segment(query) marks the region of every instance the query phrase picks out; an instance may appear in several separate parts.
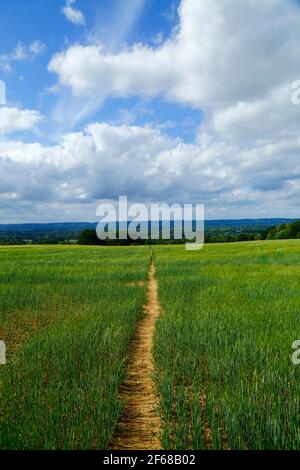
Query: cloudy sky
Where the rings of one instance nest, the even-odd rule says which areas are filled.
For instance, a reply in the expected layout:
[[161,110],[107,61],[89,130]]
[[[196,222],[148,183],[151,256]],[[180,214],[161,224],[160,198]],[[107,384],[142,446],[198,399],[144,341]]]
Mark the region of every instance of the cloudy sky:
[[300,217],[300,105],[292,104],[293,82],[300,79],[300,2],[295,0],[85,0],[0,0],[0,79],[6,83],[6,104],[0,105],[0,223],[95,220],[98,202],[118,199],[119,195],[126,195],[134,202],[205,203],[207,218]]

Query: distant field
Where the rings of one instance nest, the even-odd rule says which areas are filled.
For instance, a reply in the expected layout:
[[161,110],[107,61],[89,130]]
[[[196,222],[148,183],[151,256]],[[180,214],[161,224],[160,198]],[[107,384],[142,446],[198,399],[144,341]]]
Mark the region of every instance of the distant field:
[[260,242],[207,246],[201,251],[188,253],[177,247],[156,250],[156,261],[160,300],[163,311],[157,325],[155,353],[158,370],[157,381],[162,398],[161,408],[166,425],[164,430],[163,443],[166,448],[221,449],[300,449],[300,368],[291,364],[292,342],[300,337],[300,241],[283,241],[279,242]]
[[[291,364],[292,342],[300,338],[300,240],[207,245],[201,251],[189,252],[182,246],[154,247],[154,258],[161,314],[157,322],[154,345],[155,377],[160,400],[159,410],[163,424],[161,443],[165,449],[300,449],[300,368]],[[118,396],[118,387],[126,378],[125,367],[136,325],[143,316],[142,311],[146,296],[147,278],[152,253],[149,247],[123,247],[29,246],[0,248],[0,340],[6,340],[9,364],[0,367],[0,449],[102,449],[108,447],[123,407]]]
[[0,368],[0,449],[105,448],[113,432],[121,407],[117,397],[117,387],[124,378],[124,364],[129,342],[137,321],[141,314],[145,295],[145,288],[140,281],[145,281],[149,267],[149,251],[137,248],[49,247],[9,247],[0,249],[0,339],[6,342],[8,353],[8,364]]

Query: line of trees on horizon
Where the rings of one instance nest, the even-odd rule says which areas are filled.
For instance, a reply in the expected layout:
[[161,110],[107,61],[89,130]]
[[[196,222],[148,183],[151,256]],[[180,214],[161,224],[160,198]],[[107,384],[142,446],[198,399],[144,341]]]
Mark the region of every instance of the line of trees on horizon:
[[[171,234],[170,239],[166,240],[161,238],[157,240],[152,240],[150,235],[146,240],[119,239],[118,234],[115,240],[108,239],[103,241],[98,238],[95,229],[91,228],[83,229],[79,234],[72,234],[73,239],[69,239],[58,233],[54,235],[37,234],[33,239],[19,239],[13,236],[9,237],[0,237],[0,245],[53,244],[61,244],[65,245],[72,244],[86,245],[107,246],[149,245],[178,244],[183,244],[189,241],[183,237],[181,240],[174,239],[174,230],[171,230]],[[205,243],[224,243],[263,240],[296,239],[300,239],[300,220],[289,223],[284,223],[277,226],[260,229],[256,226],[250,227],[222,227],[206,229],[205,234]]]
[[[230,231],[226,232],[219,229],[211,230],[205,233],[205,243],[225,243],[266,240],[287,239],[300,239],[300,220],[290,223],[282,224],[276,227],[270,227],[262,230],[251,232],[231,233]],[[103,241],[98,238],[95,230],[87,229],[80,233],[78,244],[83,245],[103,245],[116,246],[139,245],[181,244],[183,244],[189,241],[183,237],[181,240],[175,240],[172,232],[169,240],[164,240],[161,238],[158,240],[152,240],[150,236],[147,240],[132,240],[129,238],[120,240],[117,234],[117,239],[113,240],[108,239]]]

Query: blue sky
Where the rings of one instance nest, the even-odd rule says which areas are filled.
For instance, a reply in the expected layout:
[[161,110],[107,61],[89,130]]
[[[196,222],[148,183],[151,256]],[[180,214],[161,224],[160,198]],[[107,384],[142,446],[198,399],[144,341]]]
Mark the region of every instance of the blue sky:
[[300,107],[292,103],[293,83],[300,78],[300,2],[293,0],[108,0],[2,0],[0,8],[0,78],[7,86],[7,103],[0,106],[0,216],[2,222],[95,220],[96,206],[104,200],[116,201],[120,195],[127,195],[132,202],[205,203],[207,218],[299,217],[300,176],[298,127]]
[[[95,37],[111,52],[116,51],[125,44],[130,45],[139,42],[156,45],[158,38],[162,39],[168,37],[176,24],[178,1],[132,0],[127,3],[122,0],[77,0],[76,9],[84,12],[85,24],[81,26],[68,21],[62,11],[64,4],[63,0],[52,0],[44,3],[39,0],[13,0],[2,3],[0,23],[0,55],[13,50],[20,41],[25,47],[39,39],[45,46],[45,51],[35,58],[22,61],[12,61],[12,72],[6,73],[2,70],[1,78],[7,83],[7,99],[10,105],[20,105],[25,108],[34,108],[49,119],[40,126],[40,141],[48,143],[60,133],[82,129],[90,119],[114,123],[127,123],[141,125],[149,124],[163,126],[166,133],[174,137],[180,135],[187,141],[194,141],[195,129],[201,117],[201,110],[195,110],[181,104],[169,103],[159,98],[147,100],[138,97],[106,99],[102,105],[77,122],[56,122],[53,112],[63,99],[68,102],[75,100],[66,92],[63,96],[51,93],[51,89],[56,83],[56,76],[48,71],[47,66],[51,58],[56,52],[64,49],[70,44],[76,43],[89,44]],[[21,133],[22,138],[30,142],[30,135]]]

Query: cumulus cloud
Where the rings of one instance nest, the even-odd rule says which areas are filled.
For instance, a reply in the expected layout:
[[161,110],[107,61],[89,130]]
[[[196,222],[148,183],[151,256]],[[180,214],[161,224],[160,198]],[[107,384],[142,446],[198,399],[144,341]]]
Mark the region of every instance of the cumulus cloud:
[[14,49],[9,53],[0,55],[0,70],[6,72],[10,72],[12,69],[12,64],[15,62],[29,62],[35,59],[39,55],[43,54],[46,48],[43,42],[37,39],[28,45],[23,44],[25,43],[20,42],[16,45]]
[[84,25],[85,23],[85,17],[83,13],[79,10],[73,6],[76,0],[66,0],[66,4],[65,5],[62,9],[63,13],[67,19],[69,21],[76,25]]
[[[171,139],[156,129],[136,126],[112,126],[102,123],[95,123],[86,127],[84,131],[65,135],[59,144],[52,146],[11,141],[0,142],[0,190],[7,205],[13,207],[17,203],[32,203],[33,212],[42,204],[52,204],[59,215],[68,207],[74,210],[82,205],[89,208],[91,217],[95,212],[96,201],[106,199],[116,200],[119,195],[126,194],[132,200],[182,202],[206,202],[209,215],[224,216],[230,207],[230,216],[243,216],[243,212],[251,210],[257,215],[264,215],[264,211],[268,210],[267,215],[277,215],[288,203],[290,211],[296,215],[298,181],[300,177],[300,165],[298,161],[300,138],[275,144],[267,144],[255,149],[241,150],[232,144],[216,141],[208,141],[204,138],[196,144],[186,144],[178,139]],[[16,174],[16,178],[11,178],[11,174]],[[286,156],[283,162],[282,153]]]
[[10,134],[15,132],[31,130],[35,128],[43,119],[43,117],[38,111],[26,109],[24,110],[14,107],[0,107],[0,134]]
[[171,37],[158,47],[154,48],[139,43],[114,55],[108,52],[99,45],[73,45],[63,52],[56,54],[49,63],[49,70],[57,74],[60,82],[71,89],[75,95],[88,95],[100,93],[109,96],[122,96],[135,95],[152,96],[163,93],[168,99],[196,107],[200,107],[262,97],[270,88],[278,86],[298,73],[299,44],[300,34],[299,27],[300,13],[299,8],[293,0],[248,0],[244,2],[229,0],[182,0],[179,9],[179,24]]
[[[291,83],[299,77],[300,7],[292,0],[182,0],[178,12],[178,23],[170,37],[155,48],[141,43],[112,54],[99,44],[82,45],[76,44],[55,55],[49,63],[49,70],[57,74],[59,83],[69,89],[76,97],[102,101],[106,97],[138,95],[149,98],[159,95],[167,100],[201,109],[204,115],[194,143],[168,137],[161,130],[146,126],[114,126],[103,123],[90,124],[82,132],[66,134],[57,145],[49,147],[10,141],[0,142],[0,162],[3,190],[7,204],[13,204],[17,200],[28,204],[44,188],[43,197],[46,203],[66,213],[74,205],[82,210],[83,205],[90,208],[92,215],[98,199],[115,199],[121,194],[126,194],[133,199],[179,202],[205,202],[209,217],[282,216],[299,216],[300,166],[299,162],[300,142],[298,127],[300,108],[291,103]],[[15,185],[9,181],[8,173],[12,167],[18,176],[24,171],[24,181]]]

